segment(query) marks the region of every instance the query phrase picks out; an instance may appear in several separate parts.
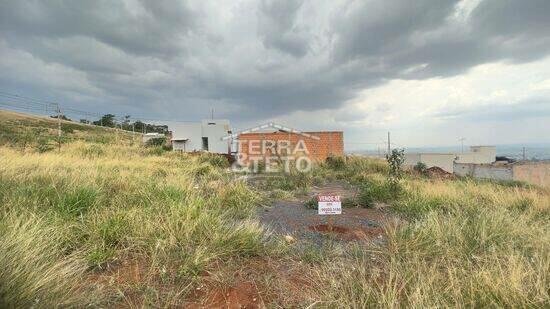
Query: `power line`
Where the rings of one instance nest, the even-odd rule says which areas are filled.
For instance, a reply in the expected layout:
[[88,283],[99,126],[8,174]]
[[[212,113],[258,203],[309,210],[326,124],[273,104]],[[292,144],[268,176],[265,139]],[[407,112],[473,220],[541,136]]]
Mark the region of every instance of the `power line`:
[[45,104],[57,104],[49,101],[41,100],[24,96],[19,95],[17,94],[9,93],[4,91],[0,91],[0,96],[9,97],[10,97],[14,99],[24,100],[31,101],[36,103]]
[[[52,108],[57,104],[50,101],[33,98],[3,91],[0,90],[0,96],[14,101],[19,101],[16,103],[23,103],[36,106],[41,106],[47,111],[57,111]],[[197,122],[190,120],[173,120],[167,119],[155,118],[136,116],[131,116],[129,119],[136,121],[144,121],[167,122],[171,122],[188,123]],[[85,111],[73,108],[67,107],[61,108],[62,112],[69,112],[75,114],[90,116],[95,116],[99,118],[103,116],[101,113]],[[124,117],[124,115],[118,115],[114,113],[104,113],[106,114],[111,114],[118,118]],[[12,107],[25,108],[14,105],[6,105]]]
[[28,110],[41,111],[48,112],[48,109],[43,107],[29,106],[23,106],[11,104],[10,103],[0,102],[0,105],[10,107],[13,109],[22,110]]

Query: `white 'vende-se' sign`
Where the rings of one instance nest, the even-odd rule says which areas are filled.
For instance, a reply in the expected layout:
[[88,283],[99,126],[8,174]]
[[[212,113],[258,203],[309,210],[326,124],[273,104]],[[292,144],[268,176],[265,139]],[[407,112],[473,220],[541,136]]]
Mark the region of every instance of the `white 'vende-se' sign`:
[[341,202],[340,196],[336,195],[318,195],[317,200],[318,198],[318,214],[321,215],[331,215],[340,214],[342,213]]

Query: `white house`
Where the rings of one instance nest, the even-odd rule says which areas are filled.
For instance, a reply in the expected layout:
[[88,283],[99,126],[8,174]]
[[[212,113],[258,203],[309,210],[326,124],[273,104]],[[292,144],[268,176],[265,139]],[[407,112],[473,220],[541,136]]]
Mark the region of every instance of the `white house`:
[[221,119],[210,119],[195,123],[187,123],[174,125],[169,128],[172,132],[172,143],[174,151],[192,152],[197,151],[205,151],[213,153],[230,153],[230,141],[221,139],[231,133],[231,129],[229,120]]
[[420,162],[424,163],[428,168],[435,166],[439,167],[452,174],[454,170],[454,163],[469,163],[484,164],[496,162],[496,146],[470,146],[470,152],[462,153],[405,153],[405,160],[404,165],[409,166],[413,166]]

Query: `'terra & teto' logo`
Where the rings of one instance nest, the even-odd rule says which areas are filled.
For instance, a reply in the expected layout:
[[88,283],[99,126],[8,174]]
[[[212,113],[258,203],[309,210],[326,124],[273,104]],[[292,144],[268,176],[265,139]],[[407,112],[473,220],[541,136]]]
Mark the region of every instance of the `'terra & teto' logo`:
[[306,172],[311,170],[312,164],[311,152],[308,145],[312,145],[321,139],[317,136],[270,122],[263,125],[233,133],[222,138],[222,140],[233,140],[237,147],[236,161],[233,165],[234,171],[267,172],[278,172],[282,171],[289,173],[293,170],[300,172]]

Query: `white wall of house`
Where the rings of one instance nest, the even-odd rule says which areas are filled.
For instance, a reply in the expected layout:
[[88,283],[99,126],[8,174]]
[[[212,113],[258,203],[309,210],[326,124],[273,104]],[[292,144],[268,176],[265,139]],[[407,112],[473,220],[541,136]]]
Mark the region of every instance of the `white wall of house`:
[[431,167],[436,166],[450,173],[453,173],[453,163],[456,156],[455,154],[448,154],[438,153],[432,154],[428,153],[424,153],[420,155],[421,162],[426,164],[428,168]]
[[412,167],[419,162],[421,162],[425,164],[427,168],[435,166],[439,167],[448,172],[451,173],[453,172],[453,162],[456,156],[454,154],[446,153],[409,153],[405,155],[405,160],[404,165],[407,166]]
[[[208,138],[208,151],[215,153],[229,153],[229,140],[222,140],[221,138],[229,134],[231,130],[229,120],[213,119],[215,120],[204,120],[201,122],[202,130],[202,137]],[[201,141],[202,144],[202,138]]]
[[450,173],[453,173],[454,169],[454,163],[467,163],[486,164],[496,162],[496,146],[470,146],[470,152],[462,153],[406,153],[404,165],[409,166],[413,166],[420,162],[424,163],[428,167],[437,166]]
[[[185,123],[183,124],[179,124],[172,126],[169,128],[172,132],[173,148],[174,150],[183,151],[185,143],[185,152],[202,151],[202,128],[201,123]],[[184,141],[181,140],[188,140]]]
[[[173,149],[179,151],[191,152],[198,151],[206,151],[214,153],[228,153],[229,145],[229,140],[222,141],[222,137],[228,135],[230,130],[231,130],[229,120],[217,119],[212,120],[204,120],[200,122],[194,123],[175,124],[168,128],[172,131]],[[203,138],[206,138],[207,143],[203,143]]]
[[456,154],[458,158],[456,161],[458,163],[470,163],[485,164],[492,163],[496,161],[496,146],[470,146],[470,152],[464,153],[458,153]]

